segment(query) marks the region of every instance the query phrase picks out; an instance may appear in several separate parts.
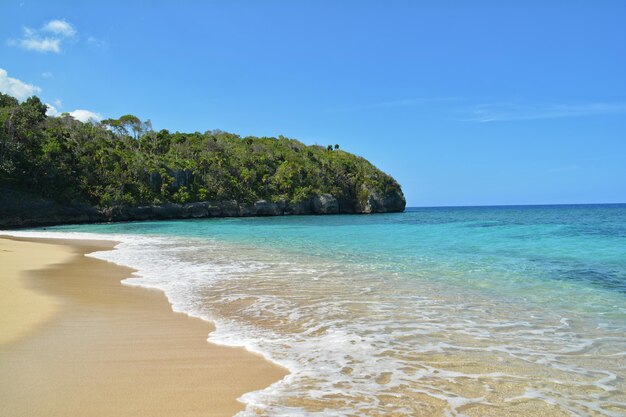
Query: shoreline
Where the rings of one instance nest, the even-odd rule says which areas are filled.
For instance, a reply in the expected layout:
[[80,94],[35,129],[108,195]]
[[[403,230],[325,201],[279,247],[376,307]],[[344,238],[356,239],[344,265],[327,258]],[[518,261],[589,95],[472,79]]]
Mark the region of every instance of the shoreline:
[[[85,255],[96,251],[114,250],[114,243],[92,240],[25,238],[2,235],[0,239],[3,251],[0,256],[16,267],[23,266],[17,276],[12,269],[2,271],[2,282],[11,281],[22,291],[22,298],[29,307],[50,301],[53,307],[36,322],[22,324],[27,329],[0,344],[0,400],[11,416],[56,416],[79,415],[101,416],[122,415],[131,417],[144,415],[159,416],[229,416],[243,410],[246,405],[237,401],[243,394],[265,388],[287,376],[286,370],[245,349],[218,345],[207,341],[208,334],[214,330],[213,323],[174,312],[162,291],[123,285],[120,280],[130,277],[134,270]],[[44,252],[48,254],[44,266],[31,262],[26,266],[18,251],[31,259],[42,260]],[[15,319],[20,309],[11,307]],[[55,248],[60,253],[50,253]]]

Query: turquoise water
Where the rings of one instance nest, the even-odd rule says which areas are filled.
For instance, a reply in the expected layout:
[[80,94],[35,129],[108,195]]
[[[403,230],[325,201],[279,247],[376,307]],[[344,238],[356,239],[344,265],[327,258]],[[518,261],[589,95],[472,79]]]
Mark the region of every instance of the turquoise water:
[[291,376],[266,390],[243,397],[249,408],[241,415],[502,415],[508,412],[523,415],[625,415],[626,409],[626,205],[582,205],[574,206],[479,207],[408,209],[405,213],[361,216],[307,216],[147,222],[50,227],[46,231],[111,235],[122,242],[117,251],[97,256],[137,268],[139,275],[126,283],[163,289],[176,310],[215,321],[218,328],[209,339],[224,344],[243,345],[291,369]]
[[[49,230],[209,238],[249,246],[261,246],[275,249],[284,253],[302,254],[358,264],[409,275],[424,275],[427,270],[444,268],[457,272],[445,279],[453,282],[495,291],[513,291],[512,296],[516,296],[515,288],[543,288],[547,282],[554,286],[555,294],[537,294],[537,296],[562,298],[561,290],[576,290],[601,297],[606,292],[626,292],[626,205],[567,206],[470,207],[464,208],[409,208],[405,213],[368,216],[305,216],[122,223],[56,227]],[[511,273],[520,274],[522,279],[508,280]]]

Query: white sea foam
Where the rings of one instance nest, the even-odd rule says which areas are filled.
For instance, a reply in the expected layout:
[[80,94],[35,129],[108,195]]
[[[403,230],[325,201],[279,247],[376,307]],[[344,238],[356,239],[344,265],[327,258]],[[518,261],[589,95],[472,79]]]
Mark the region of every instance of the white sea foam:
[[[605,320],[601,326],[582,317],[563,317],[559,312],[533,305],[520,306],[483,297],[480,293],[430,280],[413,281],[401,276],[307,256],[289,260],[268,249],[245,247],[206,239],[52,232],[9,232],[13,236],[113,240],[120,242],[114,251],[97,252],[89,255],[138,270],[122,283],[163,290],[175,311],[215,322],[216,330],[207,337],[210,342],[233,346],[243,346],[289,369],[291,373],[284,379],[263,390],[245,394],[240,399],[248,406],[239,416],[330,416],[404,414],[410,415],[432,409],[431,415],[462,416],[468,407],[483,407],[497,414],[498,407],[536,400],[574,415],[619,415],[624,387],[623,353],[626,345],[621,328]],[[500,384],[514,387],[509,395],[500,394]]]

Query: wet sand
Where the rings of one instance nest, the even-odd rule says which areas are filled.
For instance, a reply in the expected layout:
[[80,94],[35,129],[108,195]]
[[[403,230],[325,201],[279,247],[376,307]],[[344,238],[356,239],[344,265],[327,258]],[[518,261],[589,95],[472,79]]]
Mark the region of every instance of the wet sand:
[[122,285],[120,281],[133,273],[131,269],[83,256],[89,252],[112,249],[115,243],[107,242],[43,239],[16,239],[0,238],[0,313],[0,402],[3,415],[15,417],[100,416],[231,416],[245,407],[235,399],[246,392],[262,389],[286,376],[285,370],[244,349],[219,346],[206,342],[207,336],[213,328],[210,323],[173,312],[162,292]]

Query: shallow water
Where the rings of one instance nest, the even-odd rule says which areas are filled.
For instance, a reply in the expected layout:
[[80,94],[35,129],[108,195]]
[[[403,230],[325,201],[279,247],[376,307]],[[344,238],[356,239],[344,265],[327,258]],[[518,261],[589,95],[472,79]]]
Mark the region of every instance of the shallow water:
[[94,256],[136,268],[140,272],[125,283],[163,289],[176,310],[217,322],[217,329],[208,339],[218,343],[245,346],[292,370],[287,378],[263,391],[246,394],[242,400],[248,405],[242,416],[270,415],[285,416],[304,415],[347,416],[359,415],[474,416],[530,415],[623,416],[626,412],[626,205],[560,206],[413,209],[401,214],[361,216],[313,216],[149,222],[53,227],[46,232],[112,235],[122,242],[116,251],[99,253]]

